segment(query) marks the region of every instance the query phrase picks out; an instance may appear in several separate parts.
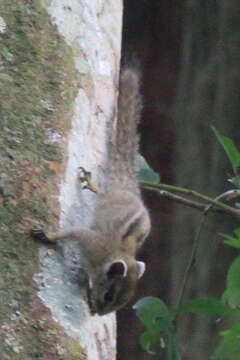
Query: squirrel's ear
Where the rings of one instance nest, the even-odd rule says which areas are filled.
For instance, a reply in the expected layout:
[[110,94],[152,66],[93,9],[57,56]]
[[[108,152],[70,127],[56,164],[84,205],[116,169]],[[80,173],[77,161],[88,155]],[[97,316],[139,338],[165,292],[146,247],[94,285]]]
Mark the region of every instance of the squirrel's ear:
[[125,261],[120,259],[119,260],[115,260],[111,263],[108,265],[106,274],[108,279],[120,279],[126,277],[128,269],[128,267]]
[[138,278],[141,278],[143,275],[146,269],[146,266],[144,262],[138,261],[137,262],[139,269]]

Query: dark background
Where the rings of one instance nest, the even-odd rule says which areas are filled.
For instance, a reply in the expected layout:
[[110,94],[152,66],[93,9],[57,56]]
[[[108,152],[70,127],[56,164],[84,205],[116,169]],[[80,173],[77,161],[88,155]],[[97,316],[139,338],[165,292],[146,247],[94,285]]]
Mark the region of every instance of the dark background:
[[[144,107],[140,129],[142,137],[141,151],[154,170],[160,173],[162,183],[178,185],[196,190],[213,197],[230,188],[227,182],[231,169],[226,157],[209,126],[214,125],[220,132],[232,138],[238,146],[240,134],[239,118],[240,110],[239,72],[240,54],[240,3],[236,0],[215,1],[203,0],[124,0],[123,48],[123,61],[134,61],[137,57],[142,73],[142,91],[144,98]],[[152,230],[151,235],[140,252],[139,258],[147,263],[147,271],[139,284],[135,299],[129,306],[118,312],[118,360],[133,359],[143,360],[152,358],[141,349],[138,340],[143,328],[132,309],[132,304],[144,296],[158,296],[173,308],[177,300],[184,273],[191,250],[194,234],[200,219],[200,213],[196,210],[187,208],[160,197],[146,190],[144,196],[146,204],[150,209],[152,221]],[[193,299],[203,296],[219,296],[224,289],[227,266],[236,254],[229,248],[222,245],[218,233],[232,231],[237,224],[221,216],[211,215],[204,230],[196,264],[190,279],[186,299]],[[210,319],[187,315],[181,320],[178,334],[181,352],[184,360],[200,360],[209,358],[218,339],[217,334],[222,328],[223,324]],[[165,359],[164,351],[156,358]]]

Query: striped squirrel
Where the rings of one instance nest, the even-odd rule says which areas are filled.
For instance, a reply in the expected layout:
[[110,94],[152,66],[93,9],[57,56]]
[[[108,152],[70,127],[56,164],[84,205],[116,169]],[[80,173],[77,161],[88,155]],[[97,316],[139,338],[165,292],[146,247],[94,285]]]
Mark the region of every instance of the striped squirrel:
[[135,172],[135,161],[138,150],[138,141],[137,126],[139,121],[142,104],[139,92],[139,75],[137,69],[130,67],[126,67],[121,71],[118,104],[118,117],[113,148],[110,154],[107,184],[105,190],[97,193],[97,202],[90,228],[79,228],[64,232],[46,235],[42,230],[33,230],[32,234],[37,240],[54,242],[68,238],[74,239],[79,242],[82,251],[87,262],[86,269],[89,278],[88,295],[88,301],[91,313],[102,315],[117,310],[126,304],[133,295],[138,279],[144,273],[145,264],[135,259],[136,253],[150,231],[150,221],[148,212],[143,203]]

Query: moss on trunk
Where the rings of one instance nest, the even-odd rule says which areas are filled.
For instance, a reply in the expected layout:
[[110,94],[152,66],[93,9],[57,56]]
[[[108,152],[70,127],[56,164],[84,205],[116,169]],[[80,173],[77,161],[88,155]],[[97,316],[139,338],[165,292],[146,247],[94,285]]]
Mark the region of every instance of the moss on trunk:
[[37,297],[32,276],[38,262],[37,246],[29,236],[29,230],[38,223],[43,223],[47,220],[54,223],[58,217],[58,206],[49,193],[57,193],[56,186],[62,161],[63,150],[58,140],[69,126],[67,118],[78,86],[73,80],[77,77],[71,50],[65,43],[38,0],[27,1],[11,0],[1,0],[0,5],[0,117],[0,313],[0,347],[1,359],[80,359],[83,352],[80,346],[69,340],[63,340],[62,331],[51,318],[50,314]]

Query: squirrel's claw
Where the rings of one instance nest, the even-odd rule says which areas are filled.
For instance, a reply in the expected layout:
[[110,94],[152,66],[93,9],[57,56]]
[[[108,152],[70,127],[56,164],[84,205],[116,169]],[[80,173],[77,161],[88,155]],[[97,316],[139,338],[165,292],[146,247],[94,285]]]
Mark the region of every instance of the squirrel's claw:
[[84,189],[88,189],[93,192],[98,193],[97,188],[92,180],[91,172],[87,171],[84,167],[79,167],[80,172],[79,177],[80,180],[82,184],[82,188]]
[[42,229],[37,228],[33,228],[31,231],[31,235],[33,239],[42,243],[48,244],[52,243],[48,238]]

